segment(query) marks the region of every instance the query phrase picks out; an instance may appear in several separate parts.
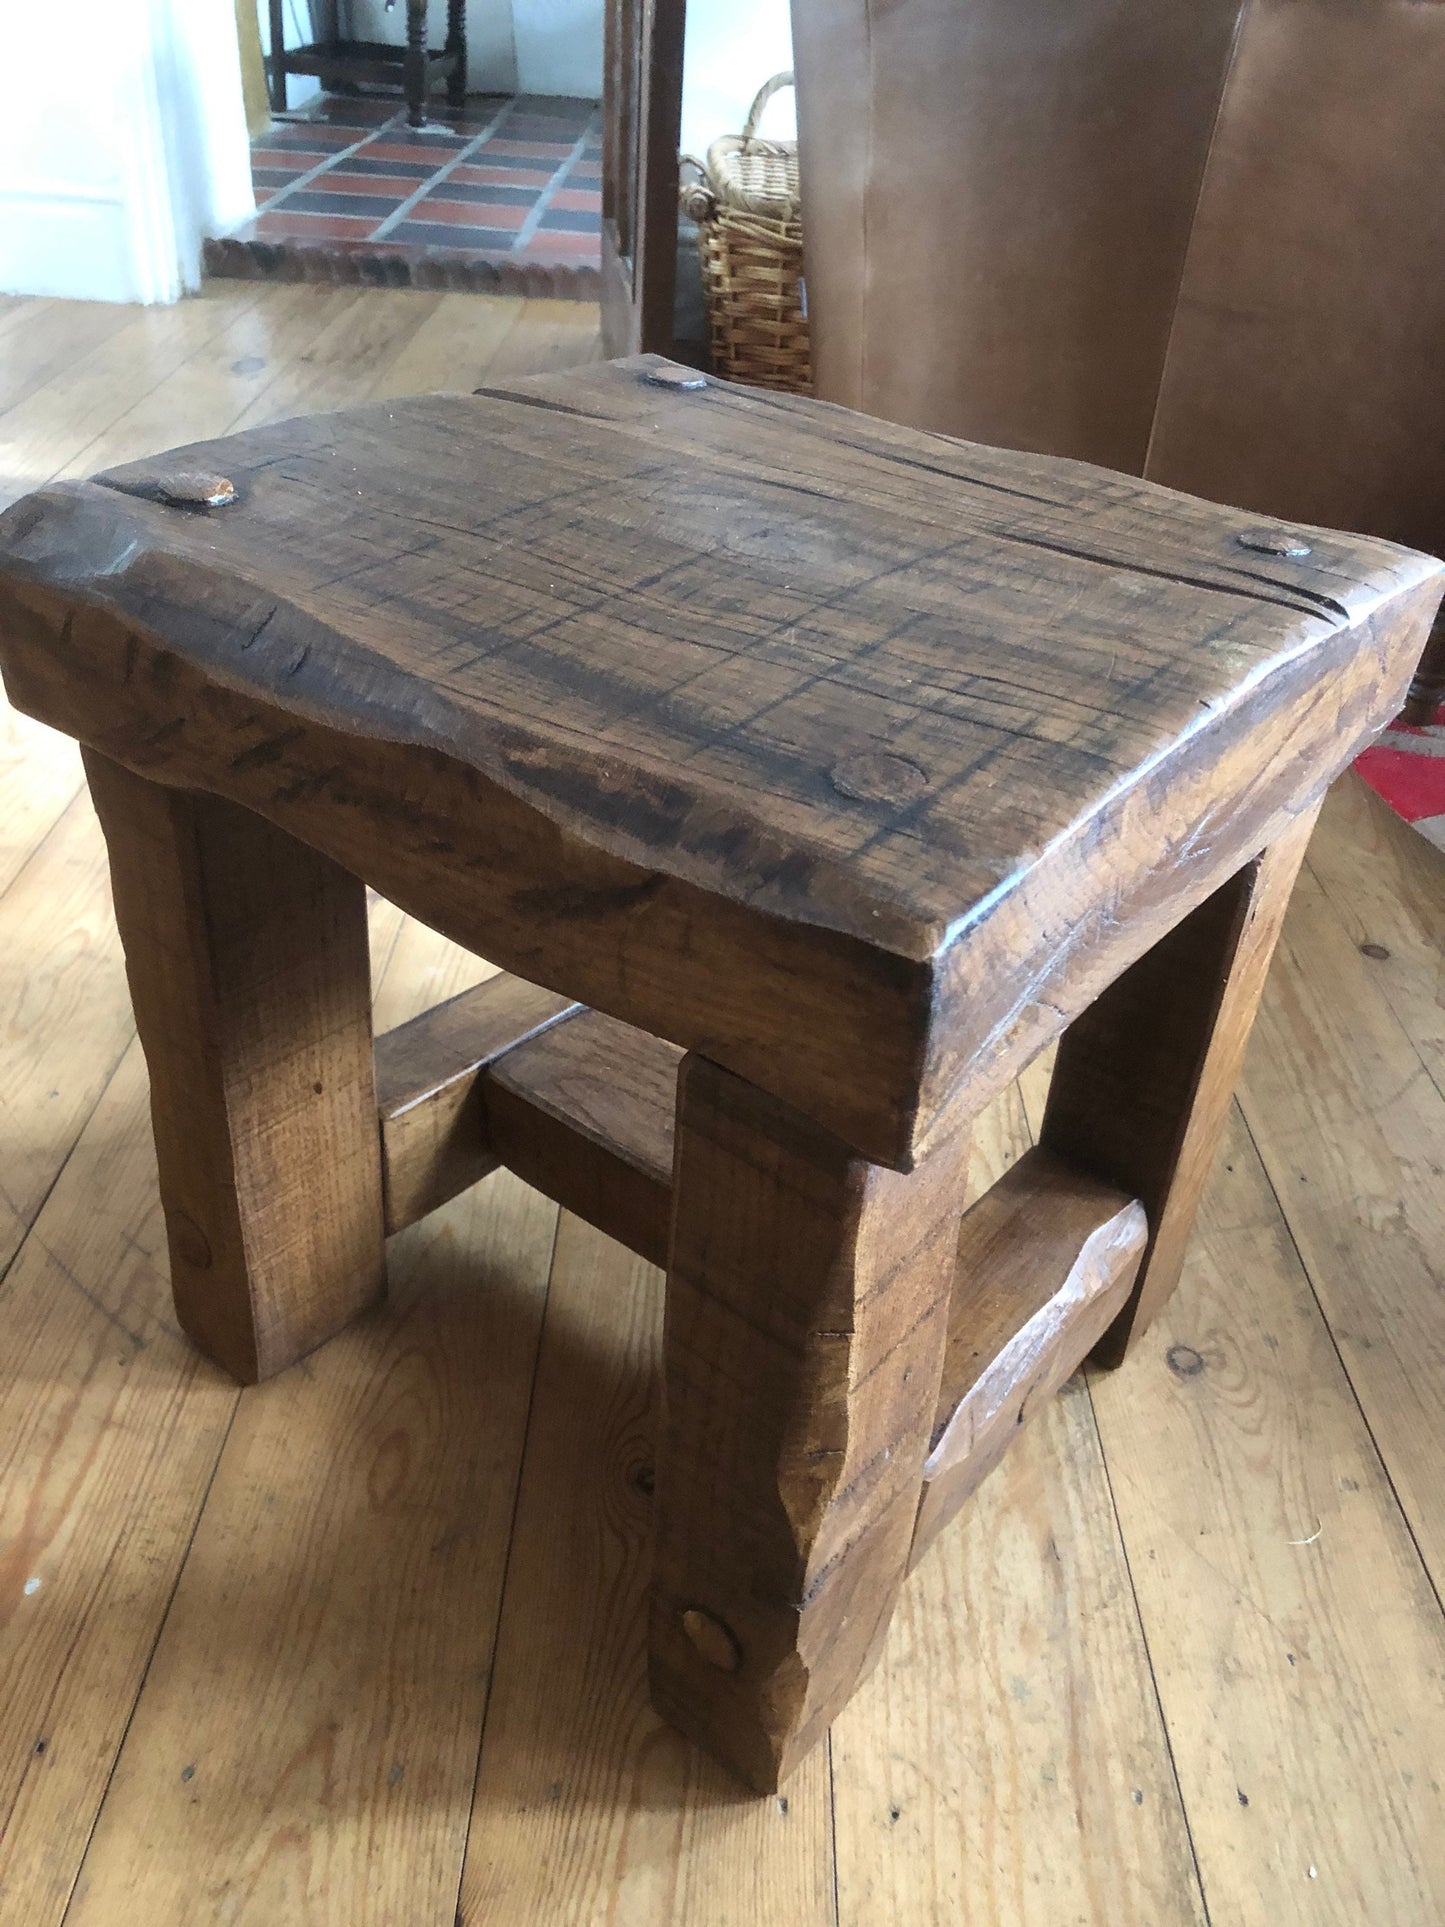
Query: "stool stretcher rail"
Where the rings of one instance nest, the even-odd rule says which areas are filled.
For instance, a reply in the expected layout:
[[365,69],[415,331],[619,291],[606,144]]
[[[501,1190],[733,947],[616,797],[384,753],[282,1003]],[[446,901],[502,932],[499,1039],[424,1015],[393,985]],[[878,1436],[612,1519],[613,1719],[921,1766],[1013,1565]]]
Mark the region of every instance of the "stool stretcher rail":
[[[655,1264],[666,1265],[671,1200],[676,1078],[683,1053],[667,1043],[501,973],[377,1040],[379,1112],[389,1231],[396,1231],[501,1165]],[[1055,1152],[1030,1151],[964,1214],[960,1226],[943,1372],[911,1556],[915,1564],[1034,1414],[1080,1364],[1126,1306],[1149,1236],[1143,1204]]]

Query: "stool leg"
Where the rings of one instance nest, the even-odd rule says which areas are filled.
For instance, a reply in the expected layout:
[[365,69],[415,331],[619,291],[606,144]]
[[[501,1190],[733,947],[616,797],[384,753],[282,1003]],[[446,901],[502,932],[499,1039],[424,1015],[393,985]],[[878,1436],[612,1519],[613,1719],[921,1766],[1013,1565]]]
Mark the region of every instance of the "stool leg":
[[816,1741],[876,1661],[906,1569],[939,1387],[967,1149],[958,1139],[938,1146],[910,1176],[871,1167],[800,1115],[702,1058],[690,1057],[680,1071],[672,1240],[666,1300],[664,1417],[657,1475],[656,1561],[650,1632],[650,1682],[657,1709],[761,1791],[773,1790]]
[[1299,817],[1284,836],[1193,911],[1117,980],[1068,1028],[1061,1041],[1041,1132],[1040,1143],[1142,1199],[1152,1232],[1130,1303],[1095,1351],[1097,1363],[1118,1364],[1176,1287],[1198,1207],[1224,1125],[1260,996],[1291,892],[1319,806]]
[[138,1028],[150,1071],[152,1112],[178,1320],[199,1348],[243,1383],[272,1375],[335,1332],[384,1290],[381,1170],[373,1071],[365,897],[363,884],[261,819],[218,798],[160,787],[87,750],[86,772],[108,844],[114,897]]

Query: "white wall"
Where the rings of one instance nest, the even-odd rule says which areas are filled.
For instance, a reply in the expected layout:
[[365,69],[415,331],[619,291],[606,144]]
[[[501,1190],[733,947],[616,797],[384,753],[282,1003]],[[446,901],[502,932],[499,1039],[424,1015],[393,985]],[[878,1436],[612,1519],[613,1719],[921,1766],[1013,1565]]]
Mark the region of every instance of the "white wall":
[[[518,68],[510,0],[466,0],[466,27],[468,39],[468,86],[469,92],[509,94],[518,89]],[[401,44],[406,38],[405,0],[388,10],[384,0],[351,0],[349,17],[356,38]],[[445,0],[429,0],[429,44],[434,48],[442,46],[445,35]],[[600,23],[603,0],[591,0]],[[304,6],[306,0],[290,0],[290,4]],[[258,0],[264,14],[267,0]],[[600,56],[597,85],[600,91]],[[293,105],[300,99],[293,92]]]
[[[9,6],[5,11],[7,82],[0,94],[0,291],[119,301],[170,302],[199,284],[201,238],[239,223],[253,207],[232,0],[69,0],[62,16],[43,6]],[[87,53],[84,103],[66,108],[60,85],[36,90],[31,75],[54,71],[55,38],[62,30],[65,41]]]
[[[468,84],[471,92],[512,93],[601,97],[605,0],[467,0]],[[388,12],[383,0],[352,0],[352,16],[357,36],[399,42],[405,39],[405,10],[401,0]],[[431,0],[431,44],[440,46],[444,29],[443,0]]]
[[[604,0],[468,0],[469,87],[476,92],[601,95]],[[700,154],[722,133],[739,131],[754,94],[767,77],[792,65],[789,0],[688,0],[682,148]],[[400,42],[406,36],[403,0],[388,12],[383,0],[352,0],[353,27],[358,36]],[[783,96],[769,108],[764,130],[785,138],[795,131],[791,96]],[[440,44],[444,18],[442,0],[431,0],[432,44]],[[291,81],[293,104],[300,104],[302,82]],[[265,0],[260,0],[263,37],[266,31]],[[304,9],[305,0],[287,0],[288,7]]]
[[[285,45],[292,49],[309,43],[313,38],[308,0],[283,0],[283,34]],[[287,110],[298,109],[321,91],[319,80],[312,76],[290,75],[287,79]],[[270,57],[270,0],[255,0],[263,57]],[[384,38],[381,34],[368,34],[367,37]],[[364,31],[358,26],[358,35]]]
[[602,91],[604,0],[512,0],[512,23],[516,50],[518,91],[525,94],[554,94],[598,98]]
[[[788,0],[688,0],[681,140],[682,150],[702,158],[711,142],[723,134],[740,132],[753,97],[766,79],[792,66],[791,26]],[[793,136],[795,129],[792,94],[777,96],[766,111],[762,131],[781,139]]]

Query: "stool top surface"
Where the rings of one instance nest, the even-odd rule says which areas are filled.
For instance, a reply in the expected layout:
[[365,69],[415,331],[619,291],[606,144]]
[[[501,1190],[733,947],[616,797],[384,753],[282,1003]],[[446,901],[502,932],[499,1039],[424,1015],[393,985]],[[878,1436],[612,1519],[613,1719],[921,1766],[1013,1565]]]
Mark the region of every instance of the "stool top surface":
[[[436,744],[523,787],[539,805],[650,864],[662,859],[724,893],[777,898],[793,910],[924,955],[1069,827],[1297,658],[1437,567],[1381,540],[1310,533],[1307,557],[1271,556],[1238,545],[1260,520],[1101,470],[899,430],[840,410],[711,383],[701,390],[654,385],[636,362],[580,370],[466,398],[429,396],[281,423],[113,471],[95,484],[49,492],[63,555],[53,565],[216,677],[357,732]],[[235,504],[198,515],[143,498],[186,474],[228,479]],[[11,525],[4,547],[23,558],[31,544]]]
[[[1081,903],[1118,893],[1120,866],[1147,874],[1217,818],[1222,793],[1254,792],[1280,758],[1278,719],[1303,701],[1339,763],[1372,727],[1441,583],[1438,563],[1380,540],[1310,531],[1300,535],[1109,471],[907,431],[822,404],[684,378],[650,357],[457,396],[388,401],[262,428],[31,496],[0,522],[0,571],[89,615],[52,638],[52,657],[115,669],[93,726],[50,717],[140,768],[161,755],[154,663],[148,675],[147,749],[127,734],[124,652],[160,650],[199,687],[251,698],[279,744],[284,721],[325,724],[346,739],[440,751],[591,850],[790,924],[851,939],[902,962],[935,961],[1022,883],[1068,864],[1075,881],[1051,899],[1066,924]],[[23,689],[13,641],[0,638],[16,700],[44,714],[46,702]],[[235,489],[228,506],[198,507],[210,477]]]

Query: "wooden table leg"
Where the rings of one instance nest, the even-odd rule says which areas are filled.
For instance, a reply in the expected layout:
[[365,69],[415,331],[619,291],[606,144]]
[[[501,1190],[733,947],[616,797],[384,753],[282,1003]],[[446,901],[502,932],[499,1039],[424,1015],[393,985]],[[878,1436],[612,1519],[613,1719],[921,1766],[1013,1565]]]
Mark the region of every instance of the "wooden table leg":
[[458,111],[465,109],[467,93],[467,52],[465,0],[448,0],[447,25],[445,51],[456,56],[456,64],[448,78],[447,93],[449,106]]
[[1070,1026],[1061,1040],[1040,1138],[1041,1144],[1140,1199],[1149,1219],[1150,1239],[1129,1304],[1094,1353],[1105,1364],[1118,1364],[1176,1287],[1198,1207],[1219,1141],[1285,910],[1319,806],[1299,817],[1285,835],[1191,913],[1115,982]]
[[653,1701],[663,1713],[761,1791],[772,1790],[812,1746],[876,1661],[906,1569],[940,1377],[965,1173],[966,1144],[941,1143],[910,1176],[870,1166],[796,1112],[705,1060],[691,1056],[680,1070],[672,1237],[666,1306],[664,1422],[657,1477],[656,1569],[649,1642]]
[[1400,719],[1408,724],[1422,727],[1433,723],[1436,711],[1445,699],[1445,610],[1437,617],[1411,683]]
[[284,17],[283,0],[269,0],[270,40],[270,57],[268,69],[268,80],[270,103],[273,114],[283,114],[287,108],[287,82],[284,64]]
[[407,105],[409,125],[418,128],[425,125],[427,88],[426,66],[427,46],[427,0],[407,0],[407,36],[403,67],[403,89]]
[[363,884],[263,820],[218,798],[158,786],[87,749],[86,770],[108,844],[116,911],[140,1036],[150,1071],[153,1118],[178,1320],[196,1345],[241,1382],[254,1382],[283,1368],[340,1328],[384,1290],[381,1170],[373,1070],[365,895]]

